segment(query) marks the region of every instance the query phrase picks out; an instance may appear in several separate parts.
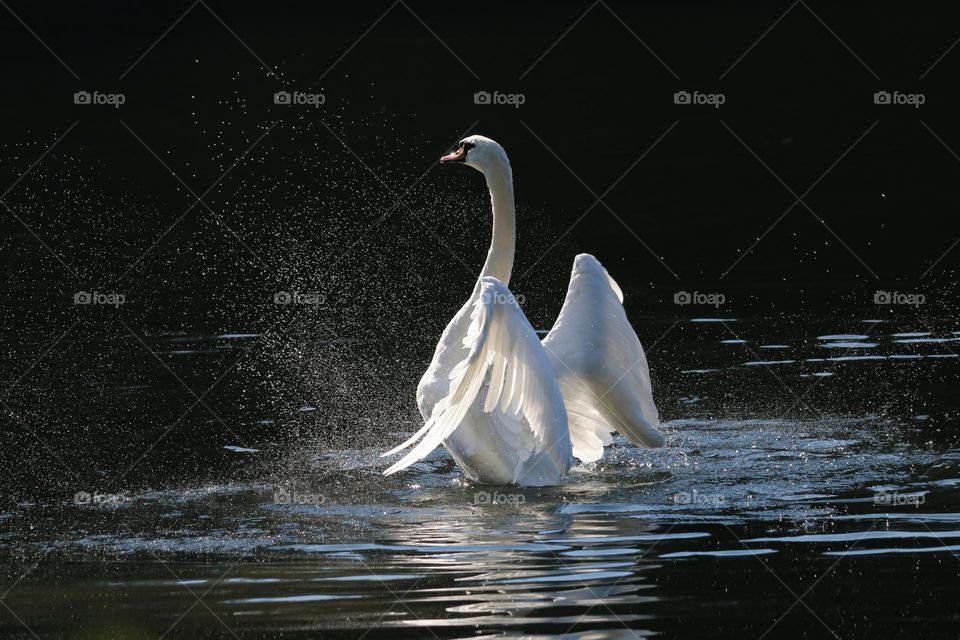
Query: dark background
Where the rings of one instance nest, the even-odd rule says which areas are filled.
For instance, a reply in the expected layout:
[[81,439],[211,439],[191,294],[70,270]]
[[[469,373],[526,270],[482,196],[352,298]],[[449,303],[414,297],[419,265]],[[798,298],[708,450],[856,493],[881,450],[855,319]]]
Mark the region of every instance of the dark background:
[[[126,487],[249,473],[249,465],[222,446],[288,449],[308,440],[339,447],[375,444],[418,423],[412,392],[443,326],[470,290],[489,243],[487,197],[478,174],[435,163],[468,129],[500,140],[511,156],[517,189],[519,238],[514,287],[537,328],[549,328],[561,302],[574,254],[595,253],[625,290],[629,315],[647,349],[670,333],[650,367],[664,420],[684,415],[682,371],[708,360],[696,325],[670,332],[676,320],[721,315],[777,339],[824,324],[824,332],[862,332],[864,318],[886,318],[919,331],[953,321],[958,263],[955,185],[960,171],[956,81],[960,59],[955,13],[950,4],[855,3],[426,3],[87,3],[65,6],[12,1],[0,14],[3,55],[0,149],[4,196],[2,313],[4,414],[0,446],[6,493],[13,501],[94,482]],[[950,425],[956,374],[933,367],[919,383],[908,375],[866,374],[850,388],[831,389],[820,411],[865,413],[929,396]],[[758,387],[738,379],[737,387],[717,390],[711,413],[778,413],[792,402],[775,380]],[[275,291],[316,291],[325,297],[320,310],[274,305]],[[725,307],[678,307],[672,297],[679,290],[724,293]],[[925,294],[922,309],[873,305],[877,289]],[[118,309],[72,304],[77,291],[122,292],[128,301]],[[324,93],[321,108],[273,104],[276,90]],[[875,105],[872,94],[881,90],[924,94],[923,107]],[[125,94],[121,108],[73,104],[79,90]],[[722,108],[674,104],[674,92],[724,93]],[[523,107],[473,104],[479,90],[524,94]]]

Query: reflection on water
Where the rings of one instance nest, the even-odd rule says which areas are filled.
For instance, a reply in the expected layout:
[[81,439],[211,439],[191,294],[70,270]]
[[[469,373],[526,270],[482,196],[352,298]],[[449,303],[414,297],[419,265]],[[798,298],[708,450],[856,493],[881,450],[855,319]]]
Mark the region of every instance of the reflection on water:
[[[816,581],[806,601],[836,633],[863,628],[859,613],[897,606],[898,599],[925,595],[924,611],[956,606],[939,585],[957,584],[960,513],[954,491],[960,483],[960,456],[909,446],[902,436],[909,427],[880,419],[841,419],[813,422],[695,419],[667,423],[671,446],[661,451],[639,451],[619,440],[603,464],[574,470],[569,486],[542,490],[467,486],[444,455],[437,453],[403,478],[380,478],[379,448],[339,452],[323,457],[324,482],[311,482],[312,473],[280,485],[232,485],[128,495],[104,509],[75,504],[50,521],[39,506],[8,512],[3,521],[2,547],[15,558],[15,576],[46,557],[5,600],[42,637],[71,637],[62,620],[92,626],[106,618],[116,621],[115,637],[159,636],[175,625],[166,637],[229,636],[232,631],[310,637],[321,630],[358,638],[368,626],[383,631],[429,627],[440,637],[473,637],[477,630],[540,637],[614,638],[683,631],[711,638],[739,629],[760,636]],[[810,614],[792,616],[775,637],[824,630]],[[879,567],[882,588],[866,597],[845,589]],[[897,621],[906,630],[925,618],[919,613]],[[716,608],[728,612],[718,623]]]
[[[676,376],[659,386],[663,398],[676,393],[679,418],[666,422],[667,448],[641,452],[619,438],[600,463],[574,469],[563,487],[534,489],[470,486],[441,450],[400,476],[381,477],[383,446],[325,449],[307,439],[298,441],[292,463],[251,474],[253,480],[178,488],[64,495],[19,505],[0,515],[0,556],[4,557],[7,616],[0,615],[1,635],[24,634],[24,624],[41,638],[276,637],[425,637],[623,638],[651,636],[851,637],[914,634],[954,638],[960,614],[955,595],[960,582],[960,454],[940,430],[944,409],[868,414],[862,406],[884,407],[885,384],[906,370],[924,372],[949,361],[953,327],[922,331],[814,332],[805,336],[761,335],[749,321],[719,318],[699,318],[685,325],[702,333],[677,336],[676,343],[702,345],[694,353],[680,352]],[[158,340],[173,357],[210,357],[257,334],[238,331],[207,336],[167,335]],[[217,444],[216,450],[244,465],[265,462],[282,450],[270,440]],[[814,389],[831,391],[833,406],[859,408],[811,418],[803,413]],[[322,397],[292,400],[291,411],[303,419],[324,418]],[[749,408],[779,392],[787,406],[772,412]],[[116,384],[132,395],[153,393],[156,384]],[[273,429],[275,419],[246,417],[244,423]],[[797,393],[783,391],[798,380]]]

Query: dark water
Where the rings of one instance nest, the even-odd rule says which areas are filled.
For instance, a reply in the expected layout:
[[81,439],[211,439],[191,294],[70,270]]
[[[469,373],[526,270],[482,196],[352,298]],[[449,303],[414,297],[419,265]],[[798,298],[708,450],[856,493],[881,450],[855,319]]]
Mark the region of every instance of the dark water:
[[[90,3],[67,10],[14,1],[1,17],[6,84],[0,156],[7,221],[0,239],[0,359],[0,636],[13,638],[384,637],[957,637],[960,632],[960,497],[956,213],[958,48],[947,8],[904,9],[902,5],[598,3],[500,4],[291,5]],[[513,287],[535,327],[549,329],[561,304],[574,254],[594,252],[622,286],[630,319],[647,350],[668,447],[644,452],[618,440],[599,465],[574,470],[567,485],[541,491],[469,486],[442,451],[402,475],[383,479],[381,452],[421,425],[413,394],[442,328],[470,290],[488,243],[487,193],[474,173],[436,168],[436,159],[468,129],[497,138],[510,152],[517,184],[519,238]],[[274,104],[280,90],[324,93],[323,107]],[[673,103],[677,91],[724,94],[720,109]],[[874,104],[877,90],[925,95],[922,107]],[[473,104],[477,91],[524,94],[522,107]],[[75,104],[77,91],[124,94],[121,107]],[[306,304],[282,302],[292,292],[311,295]]]
[[[955,598],[960,568],[960,461],[949,420],[943,414],[823,411],[823,403],[840,394],[856,405],[880,407],[893,396],[882,380],[912,380],[912,389],[938,388],[942,376],[956,377],[955,330],[902,331],[888,323],[861,322],[862,333],[779,334],[777,342],[755,339],[767,324],[703,319],[674,326],[679,336],[650,349],[652,362],[669,345],[689,367],[656,389],[669,398],[671,384],[685,389],[676,399],[688,416],[667,421],[668,448],[642,451],[619,439],[599,465],[576,468],[565,486],[543,490],[469,486],[443,451],[399,476],[381,477],[383,445],[331,448],[307,437],[285,447],[275,443],[208,445],[203,455],[215,460],[215,446],[247,472],[248,479],[138,490],[107,490],[108,482],[69,485],[59,497],[21,503],[2,514],[0,546],[12,582],[4,601],[13,613],[3,629],[14,636],[27,626],[41,637],[276,637],[290,637],[431,636],[642,637],[647,634],[843,637],[914,635],[954,638],[960,616]],[[752,394],[781,399],[780,413],[746,418],[715,389],[740,390],[750,408]],[[244,337],[166,338],[172,353],[196,351],[210,356]],[[919,406],[937,407],[936,392],[915,399]],[[383,441],[395,442],[401,434],[388,429]]]

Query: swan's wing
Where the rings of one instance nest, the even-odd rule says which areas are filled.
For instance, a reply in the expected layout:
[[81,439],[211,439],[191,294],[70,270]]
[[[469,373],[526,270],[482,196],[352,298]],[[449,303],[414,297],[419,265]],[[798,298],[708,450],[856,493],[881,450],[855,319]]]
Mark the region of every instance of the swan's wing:
[[[472,323],[463,342],[469,354],[454,367],[450,374],[449,392],[437,404],[425,425],[412,437],[398,447],[384,454],[389,455],[413,445],[413,449],[384,472],[388,475],[397,472],[422,459],[454,432],[478,397],[482,398],[482,409],[484,413],[498,412],[499,423],[519,428],[525,420],[532,434],[533,454],[540,453],[569,459],[570,446],[562,395],[558,387],[553,366],[536,334],[505,284],[495,278],[484,277],[471,315]],[[486,382],[486,395],[480,395]]]
[[418,384],[417,395],[417,403],[424,420],[429,419],[435,406],[449,391],[450,381],[447,373],[459,362],[467,356],[468,350],[463,343],[463,339],[467,332],[472,321],[471,314],[482,283],[478,280],[471,295],[446,326],[437,345],[430,365]]
[[589,462],[599,459],[613,432],[618,431],[636,445],[649,447],[663,446],[664,438],[658,429],[659,423],[657,410],[653,400],[647,361],[642,347],[624,312],[622,292],[600,263],[592,255],[580,254],[575,260],[567,295],[557,321],[543,342],[554,363],[566,407],[574,455],[582,461]]

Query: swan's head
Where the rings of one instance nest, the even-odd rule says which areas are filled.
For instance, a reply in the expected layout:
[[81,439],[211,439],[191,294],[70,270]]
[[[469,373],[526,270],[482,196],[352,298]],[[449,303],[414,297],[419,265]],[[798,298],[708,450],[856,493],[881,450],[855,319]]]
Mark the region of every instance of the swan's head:
[[461,140],[455,150],[441,158],[440,163],[461,163],[485,173],[494,168],[509,167],[509,161],[505,151],[498,143],[491,139],[480,135],[472,135]]

